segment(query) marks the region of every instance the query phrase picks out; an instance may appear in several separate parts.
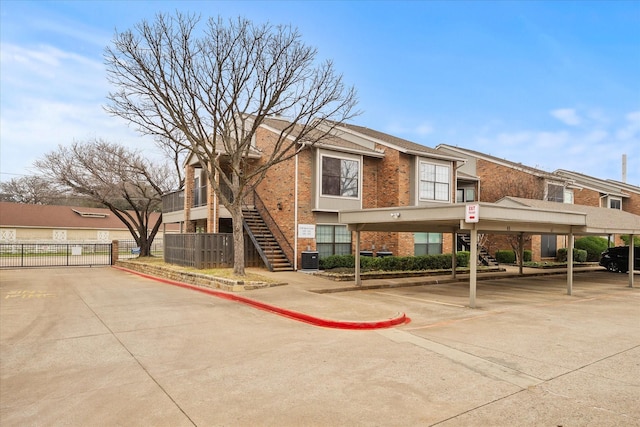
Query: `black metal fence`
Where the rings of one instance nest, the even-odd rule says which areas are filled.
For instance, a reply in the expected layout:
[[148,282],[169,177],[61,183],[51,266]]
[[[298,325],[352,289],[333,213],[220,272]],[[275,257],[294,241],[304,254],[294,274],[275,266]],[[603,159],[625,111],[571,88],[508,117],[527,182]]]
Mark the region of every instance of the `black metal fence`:
[[[118,259],[125,259],[134,258],[138,257],[140,253],[140,249],[137,244],[135,240],[131,239],[124,239],[118,241]],[[163,241],[162,239],[154,239],[151,246],[151,255],[153,256],[162,257],[164,248]]]
[[43,267],[66,266],[94,266],[111,265],[112,259],[112,243],[107,243],[1,243],[0,248],[0,268],[19,267]]
[[[234,250],[233,235],[229,233],[184,233],[180,234],[169,234],[164,236],[164,261],[168,263],[192,267],[200,269],[209,268],[226,268],[233,267],[234,257]],[[262,267],[264,264],[249,237],[245,235],[245,267]]]

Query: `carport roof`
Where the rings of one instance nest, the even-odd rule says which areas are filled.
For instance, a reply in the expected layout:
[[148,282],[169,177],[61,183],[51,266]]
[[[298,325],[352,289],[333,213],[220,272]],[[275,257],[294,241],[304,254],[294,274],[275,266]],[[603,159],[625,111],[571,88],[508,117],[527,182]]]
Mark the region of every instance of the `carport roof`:
[[526,207],[567,212],[571,212],[582,213],[586,215],[586,234],[640,234],[640,216],[627,212],[614,209],[553,202],[549,201],[510,197],[505,197],[497,202],[498,205],[516,207]]
[[564,234],[640,234],[640,216],[618,210],[535,200],[506,197],[495,203],[474,203],[479,206],[478,223],[466,223],[466,204],[451,204],[414,207],[398,207],[340,211],[339,222],[346,224],[354,231],[423,232],[444,232],[465,233],[465,230],[475,229],[482,232],[503,233]]

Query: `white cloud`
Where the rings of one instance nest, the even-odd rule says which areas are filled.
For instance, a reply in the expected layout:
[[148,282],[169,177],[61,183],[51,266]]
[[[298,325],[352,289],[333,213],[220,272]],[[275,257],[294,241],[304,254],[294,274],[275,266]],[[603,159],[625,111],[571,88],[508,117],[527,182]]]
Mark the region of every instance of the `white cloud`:
[[421,136],[424,136],[432,133],[434,129],[431,125],[427,123],[425,123],[418,125],[415,129],[415,133],[416,133]]
[[150,138],[141,138],[120,119],[111,117],[102,109],[110,88],[105,77],[104,65],[95,59],[49,46],[26,47],[3,43],[1,47],[2,70],[0,77],[2,96],[0,100],[2,111],[0,122],[0,161],[3,181],[12,177],[3,174],[29,174],[33,161],[53,150],[60,144],[68,144],[75,140],[84,140],[97,137],[131,146],[141,145],[147,148],[151,146]]
[[[621,140],[640,139],[640,111],[637,111],[629,113],[625,116],[626,124],[622,128],[617,131],[616,136]],[[636,142],[640,145],[640,141]]]
[[574,109],[558,109],[551,111],[551,115],[562,122],[567,125],[574,126],[580,125],[582,122],[581,118]]

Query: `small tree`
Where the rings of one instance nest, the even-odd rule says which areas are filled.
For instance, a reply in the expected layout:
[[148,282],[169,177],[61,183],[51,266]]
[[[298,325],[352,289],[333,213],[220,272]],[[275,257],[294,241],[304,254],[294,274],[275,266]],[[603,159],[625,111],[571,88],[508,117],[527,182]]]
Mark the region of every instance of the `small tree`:
[[[341,76],[336,74],[330,60],[316,65],[316,50],[303,44],[299,32],[287,26],[257,25],[241,18],[226,23],[221,19],[209,18],[202,32],[198,26],[200,17],[178,13],[174,16],[158,15],[153,23],[143,21],[130,30],[116,33],[111,46],[105,51],[108,79],[117,89],[109,95],[108,111],[136,125],[139,131],[186,148],[197,158],[207,175],[208,182],[232,216],[234,243],[234,274],[244,275],[243,202],[263,178],[269,168],[296,155],[300,151],[330,136],[335,127],[354,116],[356,100],[354,88],[345,88]],[[254,138],[258,129],[268,116],[285,116],[290,124],[280,131],[269,152],[261,152],[261,161],[252,163],[249,154],[255,154]],[[224,185],[231,189],[232,196],[228,197],[221,189]]]
[[75,193],[87,196],[105,206],[126,225],[139,247],[141,256],[149,256],[151,245],[162,222],[161,214],[155,222],[151,222],[151,213],[161,211],[161,195],[175,187],[174,176],[167,165],[152,165],[138,153],[118,145],[100,140],[95,140],[84,143],[75,142],[69,147],[59,146],[57,150],[45,155],[43,159],[35,162],[35,166],[51,180]]
[[8,202],[35,204],[53,204],[57,200],[64,198],[65,194],[58,188],[56,184],[40,176],[27,176],[19,178],[14,178],[7,182],[0,183],[0,200]]

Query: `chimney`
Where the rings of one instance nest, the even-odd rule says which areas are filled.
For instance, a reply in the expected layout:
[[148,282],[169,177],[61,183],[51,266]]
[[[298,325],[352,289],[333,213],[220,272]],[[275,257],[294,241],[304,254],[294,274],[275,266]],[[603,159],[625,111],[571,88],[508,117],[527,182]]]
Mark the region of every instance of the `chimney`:
[[623,154],[622,157],[622,182],[625,183],[626,183],[627,179],[627,158],[626,154]]

